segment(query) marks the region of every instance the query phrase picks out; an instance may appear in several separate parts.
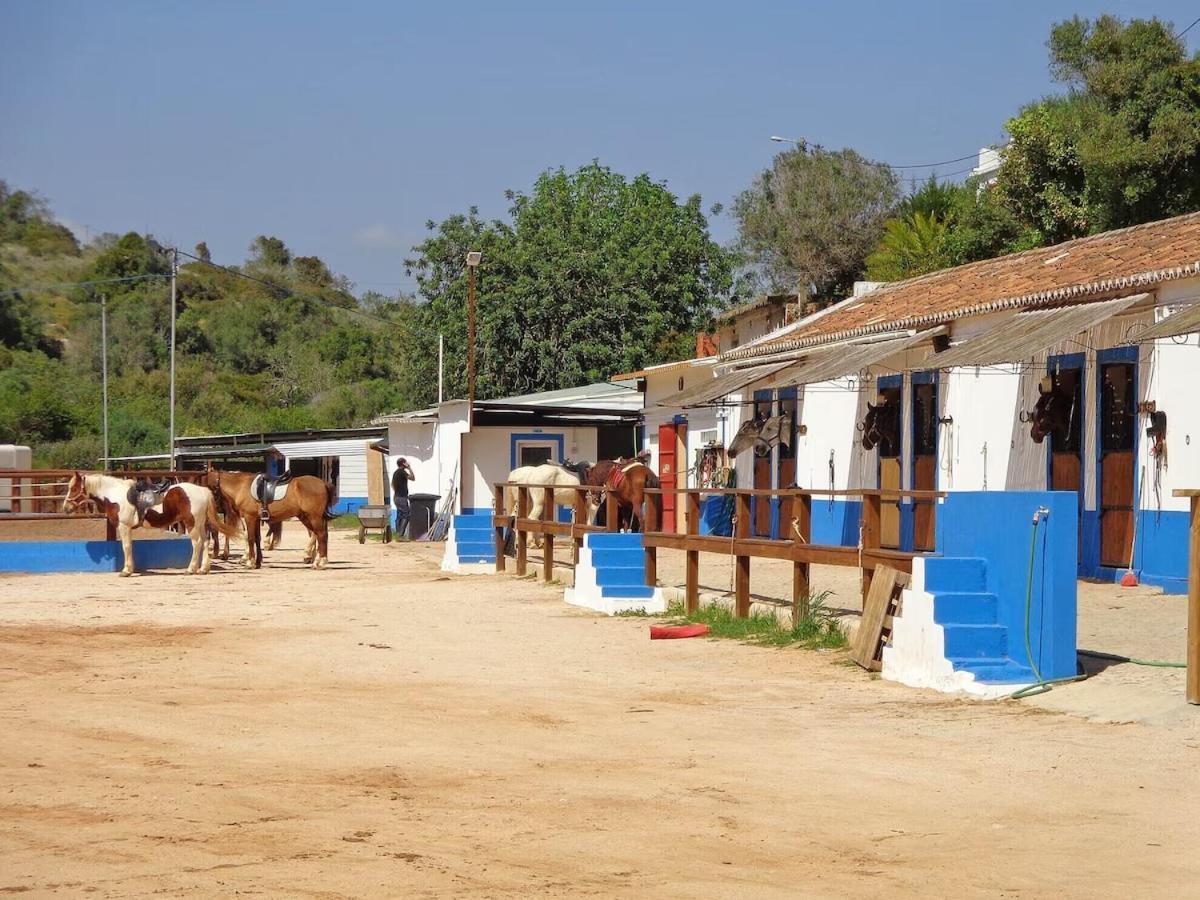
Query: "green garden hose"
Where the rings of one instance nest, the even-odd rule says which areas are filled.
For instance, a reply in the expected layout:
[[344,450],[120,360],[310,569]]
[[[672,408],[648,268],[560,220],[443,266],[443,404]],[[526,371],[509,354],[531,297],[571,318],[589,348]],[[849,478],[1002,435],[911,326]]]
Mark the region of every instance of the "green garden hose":
[[1030,666],[1037,680],[1035,684],[1024,687],[1010,695],[1010,699],[1020,699],[1048,692],[1057,684],[1081,681],[1088,677],[1086,673],[1068,677],[1047,680],[1043,678],[1037,666],[1032,649],[1031,630],[1032,584],[1034,571],[1037,533],[1040,521],[1049,516],[1049,510],[1040,506],[1033,514],[1025,608],[1025,626],[1024,631],[1025,645]]

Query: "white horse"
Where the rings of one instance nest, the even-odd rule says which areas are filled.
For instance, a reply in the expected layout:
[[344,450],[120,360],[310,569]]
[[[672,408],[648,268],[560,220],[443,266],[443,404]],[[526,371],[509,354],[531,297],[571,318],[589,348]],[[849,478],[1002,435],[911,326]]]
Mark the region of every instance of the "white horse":
[[[582,484],[578,474],[562,466],[550,462],[534,466],[520,467],[509,473],[508,480],[511,484],[529,486],[530,508],[528,519],[540,519],[543,513],[545,494],[544,487],[555,487],[553,497],[555,504],[573,510],[577,492],[569,488]],[[517,486],[507,488],[508,511],[510,516],[514,516],[518,513],[519,492]],[[538,534],[535,538],[535,547],[542,547],[542,535]]]
[[165,493],[160,504],[145,511],[144,518],[140,519],[135,504],[130,498],[135,481],[101,474],[83,474],[76,471],[68,483],[67,495],[63,505],[64,512],[72,512],[89,500],[96,501],[103,509],[110,523],[115,526],[124,554],[124,566],[119,574],[125,578],[133,573],[133,545],[131,531],[143,524],[162,529],[178,524],[184,528],[192,543],[192,556],[187,570],[188,574],[208,574],[212,566],[206,539],[206,524],[225,535],[236,534],[236,530],[218,521],[211,492],[205,487],[188,483],[173,484]]

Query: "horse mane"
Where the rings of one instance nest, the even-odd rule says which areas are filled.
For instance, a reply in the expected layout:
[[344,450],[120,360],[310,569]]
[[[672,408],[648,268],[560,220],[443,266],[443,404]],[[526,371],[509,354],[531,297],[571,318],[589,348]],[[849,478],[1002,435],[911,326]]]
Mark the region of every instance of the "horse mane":
[[128,491],[134,482],[129,479],[123,479],[101,473],[90,473],[83,476],[84,490],[88,495],[120,504],[127,503]]

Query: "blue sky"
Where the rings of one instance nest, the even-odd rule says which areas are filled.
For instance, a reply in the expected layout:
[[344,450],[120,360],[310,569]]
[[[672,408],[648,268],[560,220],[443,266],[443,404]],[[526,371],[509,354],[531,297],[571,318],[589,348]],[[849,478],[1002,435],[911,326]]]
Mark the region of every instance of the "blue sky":
[[[318,255],[359,287],[391,293],[410,286],[401,261],[428,221],[478,205],[486,216],[503,215],[505,188],[525,189],[547,167],[574,167],[595,158],[628,175],[646,171],[678,193],[727,204],[778,151],[769,135],[802,136],[830,148],[847,146],[896,165],[960,157],[1003,138],[1003,123],[1024,103],[1057,89],[1048,76],[1045,43],[1051,23],[1073,15],[1161,16],[1181,29],[1200,14],[1197,0],[1156,2],[1011,0],[1004,2],[611,2],[405,3],[377,2],[0,2],[0,179],[41,192],[77,232],[143,230],[186,248],[205,239],[219,261],[239,263],[256,233],[277,234],[297,253]],[[710,223],[719,240],[731,239],[735,224],[724,214]],[[1200,44],[1199,25],[1186,37],[1193,52]]]

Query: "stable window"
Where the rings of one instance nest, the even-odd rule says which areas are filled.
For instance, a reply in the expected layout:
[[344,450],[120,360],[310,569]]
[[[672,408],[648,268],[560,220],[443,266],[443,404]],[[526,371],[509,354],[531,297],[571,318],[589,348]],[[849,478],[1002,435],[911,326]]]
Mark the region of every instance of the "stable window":
[[519,441],[517,445],[517,457],[519,466],[535,466],[549,462],[560,462],[557,458],[557,444],[549,441]]

